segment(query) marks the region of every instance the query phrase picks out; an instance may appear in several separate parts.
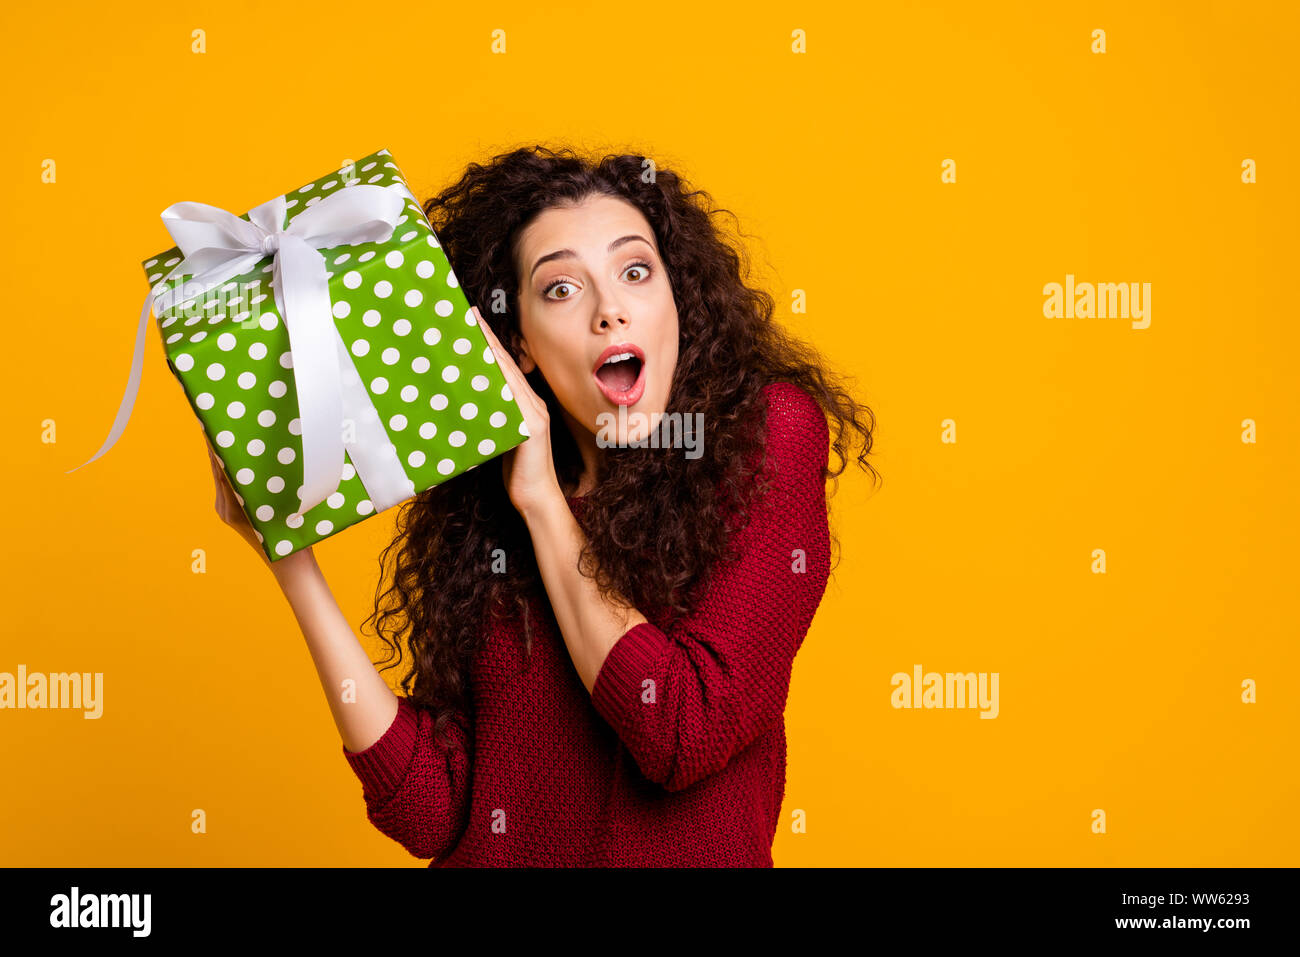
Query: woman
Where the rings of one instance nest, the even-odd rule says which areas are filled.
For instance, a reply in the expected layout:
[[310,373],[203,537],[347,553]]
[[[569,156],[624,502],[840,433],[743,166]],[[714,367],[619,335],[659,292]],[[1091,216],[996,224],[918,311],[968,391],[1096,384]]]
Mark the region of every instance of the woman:
[[[608,156],[597,162],[536,146],[469,166],[460,181],[424,205],[435,229],[522,411],[530,438],[501,457],[501,467],[475,468],[402,504],[395,539],[379,559],[384,573],[393,554],[391,582],[369,619],[400,662],[404,646],[413,657],[396,697],[362,649],[307,548],[270,565],[305,634],[372,824],[432,866],[769,866],[785,781],[784,711],[792,663],[823,593],[831,563],[824,481],[846,468],[849,429],[863,440],[857,460],[867,471],[874,419],[825,372],[816,354],[774,325],[772,297],[743,283],[742,260],[720,233],[701,193],[639,155]],[[218,513],[262,554],[215,457]],[[835,420],[838,470],[830,472],[828,415]]]

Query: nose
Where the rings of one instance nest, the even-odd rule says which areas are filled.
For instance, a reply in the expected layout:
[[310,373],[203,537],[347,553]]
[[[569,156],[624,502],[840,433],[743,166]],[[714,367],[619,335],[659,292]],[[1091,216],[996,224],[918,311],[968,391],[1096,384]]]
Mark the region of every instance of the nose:
[[596,312],[594,325],[597,332],[603,332],[613,328],[626,328],[630,323],[630,318],[620,299],[615,295],[602,291],[599,305]]

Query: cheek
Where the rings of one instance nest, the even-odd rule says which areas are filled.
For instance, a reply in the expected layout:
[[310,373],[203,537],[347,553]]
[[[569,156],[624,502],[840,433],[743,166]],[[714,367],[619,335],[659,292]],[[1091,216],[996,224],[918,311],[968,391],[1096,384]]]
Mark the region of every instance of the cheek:
[[669,386],[673,377],[678,357],[678,344],[675,329],[672,336],[666,345],[663,351],[664,358],[660,377],[666,390]]
[[563,352],[561,343],[548,343],[544,348],[550,347],[551,351],[543,354],[548,356],[541,373],[558,399],[581,399],[588,398],[587,387],[592,384],[589,370],[585,369],[583,358]]

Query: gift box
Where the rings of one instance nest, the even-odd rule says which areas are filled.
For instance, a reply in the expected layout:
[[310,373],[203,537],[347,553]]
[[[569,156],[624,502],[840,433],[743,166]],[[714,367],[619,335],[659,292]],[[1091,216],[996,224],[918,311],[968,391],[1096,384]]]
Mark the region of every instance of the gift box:
[[275,562],[499,455],[527,440],[525,421],[437,238],[389,152],[385,148],[238,216],[198,203],[178,203],[164,212],[163,219],[178,244],[142,264],[153,287],[140,326],[132,378],[104,454],[124,427],[137,386],[145,320],[152,306],[170,367],[199,421],[270,561]]

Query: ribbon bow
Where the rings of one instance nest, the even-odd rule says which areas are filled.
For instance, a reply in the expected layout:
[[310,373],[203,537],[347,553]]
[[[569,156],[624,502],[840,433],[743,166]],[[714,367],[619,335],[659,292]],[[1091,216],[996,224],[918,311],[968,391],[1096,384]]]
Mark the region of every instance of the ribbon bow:
[[140,384],[146,328],[153,305],[166,309],[244,273],[268,255],[273,256],[275,302],[288,330],[300,414],[304,476],[299,515],[325,500],[338,487],[344,462],[343,420],[345,403],[356,418],[361,437],[359,447],[349,446],[359,475],[378,511],[407,498],[411,492],[400,462],[387,439],[334,324],[325,259],[318,250],[346,244],[384,241],[390,238],[406,201],[400,192],[382,186],[353,184],[304,209],[285,229],[286,198],[282,195],[249,211],[248,221],[220,208],[196,202],[180,202],[169,207],[160,215],[185,258],[159,281],[164,285],[174,276],[193,275],[178,297],[169,289],[155,299],[156,286],[146,298],[137,331],[130,377],[114,423],[100,451],[68,474],[105,455],[126,429]]

